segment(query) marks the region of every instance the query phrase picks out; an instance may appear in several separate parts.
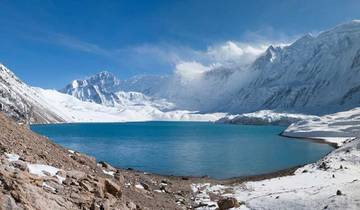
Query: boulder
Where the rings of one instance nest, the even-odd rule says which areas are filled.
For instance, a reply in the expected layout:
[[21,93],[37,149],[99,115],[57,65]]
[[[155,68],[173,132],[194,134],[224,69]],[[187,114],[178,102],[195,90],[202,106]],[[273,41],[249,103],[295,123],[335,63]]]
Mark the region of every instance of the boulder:
[[84,172],[73,170],[70,171],[67,171],[66,174],[67,176],[77,180],[79,180],[87,176],[86,175]]
[[10,165],[23,171],[28,171],[28,167],[27,165],[24,161],[18,160],[16,161],[14,161],[10,162]]
[[123,175],[121,174],[119,170],[118,169],[114,175],[114,178],[119,181],[119,182],[123,184],[124,182],[125,184],[125,179]]
[[118,198],[121,197],[122,194],[120,186],[115,183],[114,182],[109,180],[110,179],[105,179],[104,185],[105,187],[105,191]]
[[226,210],[228,209],[240,207],[240,203],[234,198],[228,197],[230,198],[224,198],[220,199],[217,203],[219,207],[219,210]]
[[99,163],[101,166],[102,167],[108,170],[112,171],[116,171],[116,169],[114,167],[107,163],[103,161],[100,161]]
[[89,182],[85,180],[83,180],[79,183],[81,187],[87,191],[92,192],[93,190],[93,188]]

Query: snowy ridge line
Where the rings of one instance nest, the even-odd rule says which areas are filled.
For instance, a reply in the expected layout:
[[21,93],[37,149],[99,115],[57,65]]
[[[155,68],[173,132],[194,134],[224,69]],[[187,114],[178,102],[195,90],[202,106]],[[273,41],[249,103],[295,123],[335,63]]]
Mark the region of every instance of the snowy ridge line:
[[[163,98],[175,104],[179,109],[196,110],[203,112],[217,112],[244,113],[265,109],[317,114],[327,114],[353,108],[359,106],[360,96],[360,21],[350,21],[322,32],[316,36],[306,34],[288,46],[270,46],[247,66],[231,65],[216,66],[200,73],[196,79],[188,80],[181,75],[175,73],[169,76],[144,76],[131,78],[126,81],[121,81],[116,87],[122,90],[140,92],[150,97]],[[192,68],[190,64],[182,70],[191,72]],[[114,81],[110,78],[108,82]]]
[[312,115],[299,114],[282,112],[278,112],[271,110],[260,110],[260,111],[235,115],[227,115],[215,122],[222,123],[236,124],[249,125],[289,125],[295,122],[302,120],[308,120],[312,119],[314,120],[319,118],[318,116]]

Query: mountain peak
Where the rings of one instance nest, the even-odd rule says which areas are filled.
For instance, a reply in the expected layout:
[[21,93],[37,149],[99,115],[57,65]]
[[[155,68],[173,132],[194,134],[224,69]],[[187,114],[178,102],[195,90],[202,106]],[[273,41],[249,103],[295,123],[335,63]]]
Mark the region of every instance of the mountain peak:
[[84,80],[111,80],[113,81],[118,80],[114,74],[108,71],[102,71],[98,73],[97,73],[94,75],[88,77]]
[[100,71],[100,72],[94,75],[94,76],[105,77],[114,77],[113,73],[112,73],[108,71],[104,70],[105,71]]

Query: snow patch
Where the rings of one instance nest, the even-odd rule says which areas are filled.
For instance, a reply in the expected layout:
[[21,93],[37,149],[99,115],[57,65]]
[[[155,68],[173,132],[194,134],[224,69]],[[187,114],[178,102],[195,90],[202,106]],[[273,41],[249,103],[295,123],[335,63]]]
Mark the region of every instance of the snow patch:
[[6,158],[7,156],[8,161],[10,161],[10,162],[19,160],[20,156],[16,154],[5,153]]
[[360,108],[356,108],[350,110],[323,116],[317,119],[310,119],[297,122],[289,126],[283,133],[283,135],[293,137],[304,137],[318,139],[323,140],[327,142],[334,143],[340,145],[347,140],[360,136]]
[[115,176],[114,175],[115,172],[111,171],[103,170],[103,173],[111,176]]

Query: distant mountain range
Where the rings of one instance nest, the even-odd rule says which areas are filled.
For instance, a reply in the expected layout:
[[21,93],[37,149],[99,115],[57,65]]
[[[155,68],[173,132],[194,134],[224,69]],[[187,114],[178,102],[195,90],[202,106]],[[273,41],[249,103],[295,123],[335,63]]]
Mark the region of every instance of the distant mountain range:
[[[175,121],[180,120],[184,121],[188,120],[195,121],[214,121],[225,115],[223,114],[199,114],[193,111],[179,110],[173,110],[174,105],[164,100],[156,100],[137,92],[117,92],[112,95],[104,82],[100,89],[96,86],[95,91],[89,86],[82,84],[90,94],[81,94],[80,91],[73,93],[76,97],[53,90],[49,90],[28,86],[18,78],[8,69],[4,66],[0,64],[0,110],[19,122],[30,123],[47,123],[70,122],[113,122],[136,121],[163,120],[168,120]],[[103,77],[106,73],[101,73],[97,76]],[[89,93],[85,90],[84,93]]]
[[196,110],[204,112],[222,112],[241,113],[267,109],[318,114],[329,113],[360,106],[360,21],[354,20],[331,29],[314,36],[307,34],[288,46],[284,47],[277,47],[271,46],[247,68],[237,66],[216,68],[203,73],[202,77],[198,80],[185,82],[175,74],[171,76],[147,76],[135,77],[128,80],[121,81],[108,73],[103,73],[82,81],[75,81],[66,87],[62,92],[67,93],[86,101],[93,101],[97,103],[113,105],[117,100],[116,92],[122,90],[139,92],[155,98],[162,98],[174,103],[178,108]]
[[[146,115],[145,119],[162,119],[164,113],[179,110],[196,110],[203,113],[218,112],[227,112],[236,114],[266,109],[279,111],[318,114],[330,113],[360,106],[360,21],[356,20],[337,26],[316,36],[308,35],[303,36],[292,44],[284,47],[277,47],[271,46],[248,67],[232,66],[221,66],[204,72],[195,80],[184,81],[181,75],[159,76],[138,76],[125,80],[120,80],[108,72],[103,72],[81,80],[75,80],[58,92],[29,87],[4,66],[0,66],[0,108],[15,118],[33,121],[86,121],[86,109],[90,108],[93,112],[100,109],[110,115],[126,111],[131,112],[120,119],[125,120],[133,114],[138,117],[142,114]],[[75,113],[76,107],[82,107],[83,117]],[[61,112],[56,103],[61,103]],[[90,119],[96,122],[96,117]],[[57,96],[48,98],[52,94]],[[105,119],[112,120],[112,116]],[[102,115],[98,112],[97,117]]]
[[174,104],[170,103],[163,99],[154,99],[143,94],[135,90],[127,92],[123,91],[123,87],[126,81],[121,81],[115,77],[111,72],[104,71],[92,76],[87,78],[83,80],[75,80],[64,88],[60,92],[71,95],[83,101],[92,102],[104,105],[113,107],[120,106],[143,105],[148,105],[153,106],[162,110],[170,110],[175,108]]

